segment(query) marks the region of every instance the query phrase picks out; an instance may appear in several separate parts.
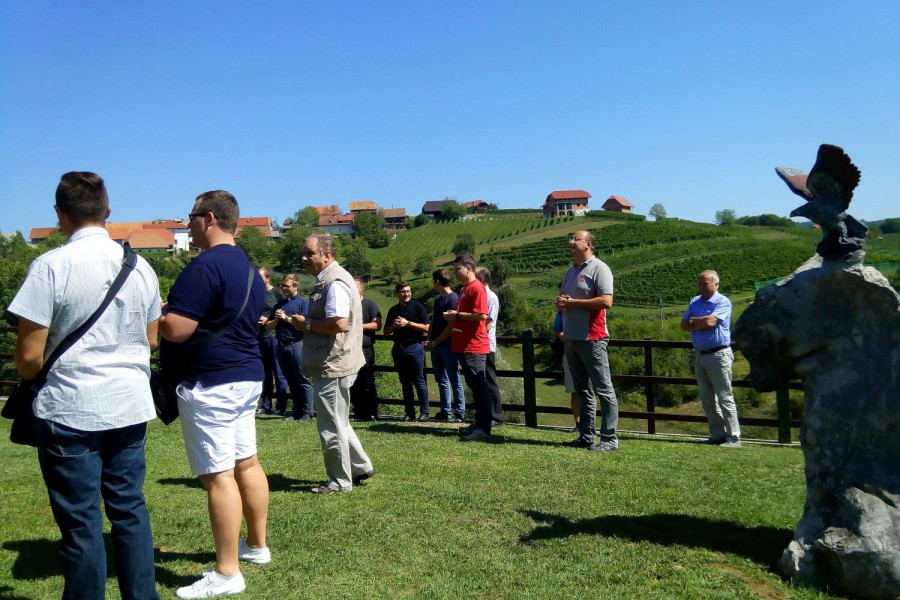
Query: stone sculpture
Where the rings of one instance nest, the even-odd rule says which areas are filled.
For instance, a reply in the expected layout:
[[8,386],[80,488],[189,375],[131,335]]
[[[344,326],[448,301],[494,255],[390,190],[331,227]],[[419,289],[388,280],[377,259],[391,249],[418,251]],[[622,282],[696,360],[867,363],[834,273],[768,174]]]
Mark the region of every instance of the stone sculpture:
[[[860,174],[840,148],[822,145],[814,169],[804,181],[802,171],[777,169],[794,192],[806,188],[810,202],[793,213],[807,215],[823,228],[823,239],[816,254],[782,282],[757,291],[755,301],[743,314],[734,328],[735,344],[751,364],[750,380],[757,391],[768,391],[796,376],[804,380],[805,400],[800,438],[806,463],[807,499],[793,539],[779,561],[780,568],[794,583],[833,590],[847,596],[869,600],[897,600],[900,596],[900,296],[877,270],[863,266],[860,233],[865,236],[865,228],[845,212]],[[835,161],[838,152],[847,159]],[[823,165],[837,165],[838,171]]]

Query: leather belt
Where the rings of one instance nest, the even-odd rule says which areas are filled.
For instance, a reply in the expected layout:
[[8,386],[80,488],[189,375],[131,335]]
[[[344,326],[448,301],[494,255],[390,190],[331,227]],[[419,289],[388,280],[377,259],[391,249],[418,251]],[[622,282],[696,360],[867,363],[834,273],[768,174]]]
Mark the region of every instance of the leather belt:
[[711,349],[698,351],[701,355],[706,355],[710,354],[726,349],[730,347],[729,345],[722,345]]

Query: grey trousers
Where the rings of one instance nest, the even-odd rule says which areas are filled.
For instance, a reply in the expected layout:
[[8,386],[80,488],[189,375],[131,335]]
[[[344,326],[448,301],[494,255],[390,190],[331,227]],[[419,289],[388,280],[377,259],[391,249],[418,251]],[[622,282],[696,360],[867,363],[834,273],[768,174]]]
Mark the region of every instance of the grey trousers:
[[705,354],[696,353],[695,372],[698,382],[698,389],[703,409],[708,419],[710,434],[713,439],[725,438],[729,441],[734,441],[740,438],[741,432],[736,407],[731,386],[733,355],[731,348],[727,348],[710,354]]
[[349,421],[350,403],[350,390],[357,376],[353,374],[342,378],[324,378],[311,376],[315,408],[317,413],[317,423],[329,486],[344,491],[351,491],[353,476],[365,474],[372,470],[372,463],[362,447]]
[[597,397],[599,401],[602,414],[600,432],[600,440],[606,442],[617,442],[616,432],[618,417],[618,405],[611,379],[607,351],[608,339],[592,341],[565,341],[565,356],[569,364],[569,369],[575,390],[579,393],[580,405],[579,437],[588,442],[593,443],[596,435],[595,425],[596,419]]

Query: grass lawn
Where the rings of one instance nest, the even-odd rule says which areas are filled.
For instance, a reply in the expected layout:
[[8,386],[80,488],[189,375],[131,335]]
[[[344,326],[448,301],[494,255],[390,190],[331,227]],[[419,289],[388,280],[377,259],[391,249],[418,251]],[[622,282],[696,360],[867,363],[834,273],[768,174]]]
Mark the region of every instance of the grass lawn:
[[[454,598],[723,598],[828,598],[821,593],[789,586],[775,573],[773,565],[790,539],[804,502],[803,460],[799,448],[750,445],[734,451],[681,441],[625,436],[619,453],[603,455],[561,447],[572,434],[505,425],[491,443],[460,444],[453,427],[385,421],[357,426],[360,438],[380,473],[351,493],[318,498],[305,490],[322,479],[324,471],[315,427],[266,418],[259,421],[260,456],[272,486],[269,541],[275,560],[268,566],[243,566],[248,587],[242,598]],[[0,425],[0,598],[58,598],[63,584],[57,550],[57,535],[33,450],[9,444],[7,420]],[[192,582],[213,560],[205,494],[189,473],[179,426],[166,427],[155,421],[149,431],[146,493],[154,531],[158,585],[162,598],[173,598],[175,588]],[[110,581],[107,598],[119,598],[115,585]]]

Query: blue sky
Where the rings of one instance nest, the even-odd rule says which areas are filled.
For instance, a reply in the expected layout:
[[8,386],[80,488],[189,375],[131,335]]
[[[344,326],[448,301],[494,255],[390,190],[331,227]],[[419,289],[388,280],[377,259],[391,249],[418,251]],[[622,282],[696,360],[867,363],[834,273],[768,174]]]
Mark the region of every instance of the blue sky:
[[550,190],[588,189],[598,206],[611,193],[629,198],[641,214],[658,201],[672,217],[711,222],[717,209],[732,208],[740,215],[768,212],[785,215],[800,202],[774,174],[777,165],[811,169],[819,143],[840,144],[863,172],[850,213],[867,221],[900,215],[900,3],[894,2],[380,2],[30,2],[11,0],[0,4],[0,231],[54,224],[53,193],[60,174],[70,170],[94,170],[106,179],[115,221],[186,216],[197,193],[222,188],[236,194],[243,215],[285,217],[305,206],[368,200],[418,213],[424,201],[454,196],[463,201],[480,198],[504,208],[539,206]]

